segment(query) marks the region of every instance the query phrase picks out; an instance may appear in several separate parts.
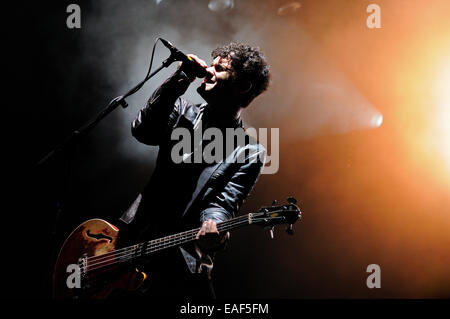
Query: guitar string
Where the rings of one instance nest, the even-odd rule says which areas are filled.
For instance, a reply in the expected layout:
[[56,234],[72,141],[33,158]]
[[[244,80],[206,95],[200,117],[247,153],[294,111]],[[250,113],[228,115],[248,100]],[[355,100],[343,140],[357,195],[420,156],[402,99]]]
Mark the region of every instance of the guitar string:
[[[104,281],[108,279],[106,278],[101,276],[106,274],[103,272],[101,273],[93,273],[87,274],[87,278],[86,279],[87,283],[91,285],[95,285],[96,283],[97,282],[102,280]],[[106,272],[106,267],[111,266],[114,266],[118,263],[116,262],[105,266],[105,267],[101,267],[105,269]],[[118,267],[117,271],[121,271],[119,269]],[[231,223],[234,224],[239,224],[237,223]],[[110,271],[113,269],[111,269],[107,270]],[[264,219],[262,218],[258,218],[259,219]],[[242,221],[243,220],[239,221],[242,222]],[[259,221],[258,220],[254,220],[257,221]]]
[[[87,271],[87,275],[89,275],[88,281],[90,282],[97,277],[102,275],[104,273],[92,273],[92,271],[100,269],[104,269],[105,271],[107,270],[106,267],[114,266],[117,264],[122,263],[131,259],[133,258],[131,257],[129,258],[124,259],[126,260],[121,260],[110,263],[106,265],[101,266],[94,269],[89,269],[90,273],[88,272]],[[161,249],[163,248],[157,247],[159,248],[150,252],[153,252]],[[147,253],[153,248],[151,247],[148,248]],[[192,237],[192,235],[190,239],[193,240],[196,237]],[[181,238],[177,240],[177,242],[181,242]],[[244,221],[239,221],[239,223],[242,223]],[[175,242],[171,243],[175,245]],[[183,238],[185,239],[189,239],[190,238]],[[237,223],[232,223],[235,224],[239,224]],[[134,255],[134,254],[135,253],[131,254]]]
[[[193,232],[185,236],[176,238],[172,238],[172,240],[163,242],[159,242],[152,245],[149,245],[144,253],[147,254],[150,252],[157,251],[170,246],[176,245],[186,240],[191,240],[195,239],[196,234],[197,233]],[[127,261],[133,257],[132,255],[136,255],[136,251],[133,250],[128,252],[129,253],[124,255],[118,256],[112,256],[115,257],[110,259],[101,261],[102,262],[92,263],[87,265],[87,271],[93,271],[95,270],[111,264],[111,263],[104,265],[100,265],[112,261],[123,262]],[[224,226],[233,226],[238,225],[245,221],[239,220]],[[219,227],[223,232],[222,228],[227,228],[225,227]],[[102,266],[96,267],[98,265]],[[143,251],[140,252],[143,253]]]
[[[194,240],[198,229],[186,232],[185,232],[183,236],[174,236],[174,235],[163,238],[163,240],[158,239],[156,242],[150,242],[147,247],[145,252],[142,250],[144,245],[142,244],[138,244],[134,246],[127,247],[128,251],[123,251],[119,254],[109,253],[108,257],[112,257],[107,259],[101,260],[97,260],[87,265],[88,270],[94,270],[100,267],[93,267],[99,265],[106,264],[110,261],[119,259],[119,262],[123,260],[128,261],[127,257],[133,255],[152,252],[176,245],[183,241],[187,239]],[[220,223],[217,230],[224,231],[226,227],[237,225],[242,222],[247,222],[247,218],[237,218],[225,223]],[[257,221],[261,218],[255,218],[254,221]]]
[[[143,251],[144,243],[143,243],[128,247],[125,251],[121,251],[120,253],[109,253],[106,259],[97,259],[92,262],[88,261],[86,266],[88,270],[93,270],[99,267],[95,266],[109,263],[109,261],[118,259],[121,260],[125,259],[125,262],[128,256],[135,255],[139,253],[148,253],[148,249],[153,249],[156,251],[161,247],[165,247],[179,242],[192,237],[197,234],[199,229],[195,229],[176,235],[174,235],[163,238],[163,240],[157,239],[153,241],[147,242],[147,248],[145,252]],[[229,225],[232,225],[236,222],[238,222],[243,219],[240,218],[224,224],[221,223],[217,230],[221,229],[221,230]]]
[[[172,235],[165,237],[134,245],[115,250],[101,255],[88,257],[85,259],[89,262],[93,263],[109,257],[120,257],[124,253],[129,253],[129,251],[135,249],[139,246],[144,246],[144,244],[153,245],[161,243],[172,240],[179,237],[189,236],[193,233],[197,234],[200,228],[190,230],[177,234]],[[248,215],[245,215],[232,219],[228,221],[222,222],[217,225],[218,228],[225,227],[232,224],[232,223],[237,222],[243,220],[248,220]]]
[[[87,281],[92,284],[93,280],[101,280],[101,278],[97,278],[103,274],[104,273],[92,273],[92,271],[102,269],[106,270],[106,267],[114,266],[117,264],[122,263],[131,259],[132,259],[132,257],[126,258],[128,259],[117,261],[117,260],[106,265],[101,266],[94,269],[89,269],[89,271],[85,274],[88,276]],[[239,223],[242,223],[244,221],[239,221]],[[195,238],[196,237],[192,237],[191,240]],[[232,223],[235,224],[239,224],[237,223]]]
[[[127,247],[128,251],[124,251],[119,254],[109,254],[110,258],[104,260],[92,262],[86,265],[87,271],[92,271],[108,265],[110,261],[114,261],[121,262],[127,261],[132,258],[138,253],[142,254],[146,254],[174,246],[181,243],[186,240],[194,240],[197,234],[197,230],[193,230],[184,233],[186,234],[182,236],[174,236],[174,235],[166,237],[164,240],[157,240],[157,242],[150,243],[144,253],[143,249],[143,244],[138,244],[134,246]],[[236,218],[225,223],[223,222],[218,225],[218,230],[222,231],[226,230],[224,228],[231,226],[238,225],[243,222],[247,223],[247,218]],[[262,218],[255,218],[254,221],[258,221]]]
[[[133,245],[131,246],[130,246],[115,250],[111,252],[96,256],[91,256],[86,258],[86,260],[90,261],[91,260],[98,260],[103,258],[108,257],[108,255],[116,254],[129,249],[134,248],[132,247],[137,245]],[[199,228],[195,228],[197,229],[190,230],[180,233],[172,235],[158,239],[154,239],[146,243],[152,242],[151,241],[161,240],[166,238],[175,237],[181,235],[188,235],[188,233],[193,232],[197,232],[201,229]],[[248,219],[248,215],[244,215],[246,216],[241,216],[231,219],[231,220],[219,223],[217,226],[224,224],[228,224],[228,223],[243,219],[245,218],[246,220]],[[139,244],[143,244],[145,243],[141,243]]]
[[[123,251],[119,254],[115,255],[114,253],[107,253],[113,258],[105,259],[107,260],[96,261],[92,263],[87,263],[86,267],[88,272],[96,270],[116,263],[120,263],[125,262],[131,259],[138,253],[142,253],[147,254],[153,252],[179,244],[186,240],[194,240],[198,231],[194,230],[195,231],[190,231],[189,230],[190,234],[186,234],[182,236],[173,237],[169,239],[151,244],[149,244],[144,252],[142,251],[143,245],[139,244],[135,246],[127,247],[128,251]],[[246,220],[235,220],[231,223],[227,223],[226,225],[222,225],[218,226],[218,230],[224,231],[226,227],[231,226],[235,226],[240,224],[244,224],[249,220],[245,219]],[[140,245],[142,246],[137,249],[135,248]],[[113,261],[113,264],[108,262]]]
[[[86,277],[87,284],[93,285],[97,283],[96,282],[107,279],[104,275],[106,274],[105,272],[106,270],[111,271],[115,268],[111,266],[115,266],[119,263],[116,262],[112,263],[108,264],[110,265],[105,265],[104,267],[100,267],[105,270],[104,272],[97,273],[92,273],[92,272],[87,274],[87,279]],[[106,268],[108,267],[109,269]]]
[[[200,228],[173,235],[147,242],[148,246],[145,252],[142,251],[143,243],[132,246],[125,247],[126,250],[118,254],[114,251],[100,256],[108,255],[110,258],[100,261],[96,260],[96,261],[86,265],[86,271],[93,271],[109,265],[110,264],[115,265],[109,261],[117,261],[116,263],[126,262],[134,257],[138,253],[148,254],[149,252],[153,252],[177,245],[188,239],[191,240],[195,239],[194,234],[195,236],[199,229]],[[248,222],[248,215],[244,215],[225,222],[218,223],[218,230],[224,231],[224,228],[238,224],[243,221]],[[255,222],[262,218],[254,218]],[[263,215],[265,213],[256,213],[259,215]],[[185,234],[182,237],[181,234]]]

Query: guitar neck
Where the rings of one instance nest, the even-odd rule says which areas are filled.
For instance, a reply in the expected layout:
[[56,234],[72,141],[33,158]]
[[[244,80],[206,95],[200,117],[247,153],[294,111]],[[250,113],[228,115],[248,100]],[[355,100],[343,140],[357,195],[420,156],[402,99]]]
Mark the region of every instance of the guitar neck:
[[[196,236],[200,229],[201,228],[196,228],[191,230],[180,233],[149,241],[146,243],[142,243],[139,245],[147,245],[147,253],[150,254],[156,251],[168,248],[173,247],[179,246],[196,240]],[[217,223],[217,228],[220,234],[221,233],[232,230],[236,228],[248,225],[251,223],[251,214],[231,219],[223,222]]]
[[[199,227],[194,229],[172,235],[144,242],[120,249],[122,252],[126,250],[126,253],[122,253],[117,256],[121,262],[129,262],[133,259],[141,258],[149,255],[155,252],[166,249],[179,246],[196,240],[196,236],[200,229]],[[217,228],[220,233],[228,231],[251,224],[252,222],[252,214],[237,217],[223,222],[217,223]]]

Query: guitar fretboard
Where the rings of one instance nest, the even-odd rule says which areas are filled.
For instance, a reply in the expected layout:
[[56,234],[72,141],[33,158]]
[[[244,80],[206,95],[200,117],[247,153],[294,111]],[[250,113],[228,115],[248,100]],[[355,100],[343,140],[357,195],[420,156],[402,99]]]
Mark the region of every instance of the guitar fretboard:
[[[101,255],[86,258],[85,269],[85,273],[101,270],[107,267],[116,266],[122,264],[129,263],[137,259],[144,257],[161,250],[182,245],[196,240],[196,236],[200,229],[199,227],[191,230],[164,237],[144,242],[123,248]],[[257,214],[249,214],[243,216],[237,217],[217,224],[217,228],[220,233],[244,226],[252,223],[252,218]]]

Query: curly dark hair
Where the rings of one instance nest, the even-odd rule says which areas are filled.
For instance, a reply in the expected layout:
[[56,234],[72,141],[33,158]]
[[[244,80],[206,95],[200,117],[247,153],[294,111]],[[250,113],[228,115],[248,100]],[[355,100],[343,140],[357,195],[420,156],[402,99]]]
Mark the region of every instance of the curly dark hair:
[[219,56],[223,58],[229,57],[231,59],[232,73],[232,80],[236,82],[240,82],[244,80],[250,81],[252,85],[249,91],[245,93],[241,102],[241,106],[244,107],[248,106],[252,100],[267,89],[270,81],[270,74],[269,67],[263,54],[258,47],[254,47],[238,42],[231,42],[230,44],[214,49],[211,54],[212,58],[214,59]]

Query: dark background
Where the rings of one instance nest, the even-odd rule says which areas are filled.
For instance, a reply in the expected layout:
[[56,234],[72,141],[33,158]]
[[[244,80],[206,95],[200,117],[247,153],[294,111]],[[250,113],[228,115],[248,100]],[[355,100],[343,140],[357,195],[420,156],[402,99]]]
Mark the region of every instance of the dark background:
[[[215,270],[215,283],[218,297],[295,298],[410,298],[449,297],[449,243],[450,207],[448,167],[441,161],[439,150],[448,147],[448,143],[432,150],[417,141],[425,136],[434,142],[433,133],[425,134],[434,124],[430,114],[439,114],[430,107],[432,93],[420,83],[425,74],[410,70],[427,70],[428,62],[438,57],[439,46],[448,47],[448,3],[437,1],[432,10],[425,1],[379,1],[383,14],[383,29],[370,31],[365,25],[367,1],[302,1],[302,10],[287,16],[276,16],[277,9],[284,1],[237,1],[233,11],[219,14],[207,10],[207,1],[164,1],[157,5],[150,1],[78,1],[82,11],[82,29],[66,28],[67,1],[22,4],[7,10],[6,59],[5,140],[4,149],[5,171],[4,228],[6,257],[2,260],[11,297],[50,298],[50,278],[54,260],[52,254],[74,227],[89,218],[99,217],[114,222],[129,205],[145,184],[152,172],[156,149],[140,145],[130,135],[130,122],[152,91],[174,68],[164,71],[130,100],[128,110],[118,109],[77,145],[58,154],[40,167],[34,166],[46,153],[94,116],[114,97],[123,93],[145,75],[155,34],[166,37],[187,52],[199,53],[209,63],[208,52],[216,46],[236,39],[261,45],[272,66],[273,82],[270,91],[256,100],[244,117],[256,127],[280,127],[280,168],[276,175],[263,175],[239,214],[252,212],[276,199],[282,201],[289,195],[297,196],[305,218],[295,226],[295,236],[289,237],[281,228],[276,230],[274,240],[261,228],[247,228],[233,232],[231,249],[218,255]],[[382,268],[382,289],[366,288],[366,267],[374,262]],[[379,129],[369,126],[370,116],[383,113],[384,123]],[[339,83],[333,90],[315,91],[314,82],[324,86]],[[52,236],[58,206],[61,210],[56,235]],[[166,52],[159,47],[157,66]],[[432,36],[436,37],[433,49],[426,40]],[[336,91],[344,92],[338,101]]]

